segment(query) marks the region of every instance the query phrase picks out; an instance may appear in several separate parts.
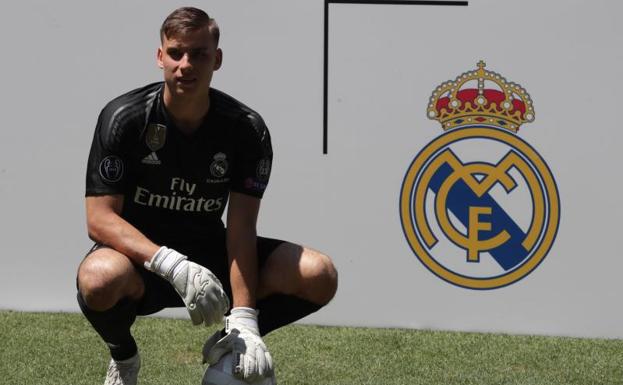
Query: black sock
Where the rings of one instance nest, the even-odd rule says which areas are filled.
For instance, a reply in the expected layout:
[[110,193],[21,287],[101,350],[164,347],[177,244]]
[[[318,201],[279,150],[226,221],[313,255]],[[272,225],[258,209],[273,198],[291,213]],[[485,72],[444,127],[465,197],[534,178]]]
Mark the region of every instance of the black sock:
[[136,304],[128,299],[123,299],[110,309],[105,311],[95,311],[87,307],[82,295],[78,292],[77,297],[78,303],[83,314],[106,343],[109,347],[112,358],[118,361],[130,358],[136,354],[137,350],[137,344],[129,331],[136,318]]
[[258,323],[260,334],[263,336],[276,329],[296,321],[320,309],[324,305],[319,305],[297,297],[283,294],[274,294],[257,301],[257,309],[259,310]]

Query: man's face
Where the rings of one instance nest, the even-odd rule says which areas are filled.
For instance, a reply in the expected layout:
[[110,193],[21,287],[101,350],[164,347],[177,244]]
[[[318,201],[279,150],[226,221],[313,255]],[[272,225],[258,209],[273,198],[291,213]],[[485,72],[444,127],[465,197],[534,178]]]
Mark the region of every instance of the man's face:
[[165,82],[172,96],[204,95],[208,93],[213,73],[220,67],[222,59],[222,52],[216,46],[207,26],[199,30],[184,34],[168,37],[163,37],[163,42],[157,53],[158,66],[163,69]]

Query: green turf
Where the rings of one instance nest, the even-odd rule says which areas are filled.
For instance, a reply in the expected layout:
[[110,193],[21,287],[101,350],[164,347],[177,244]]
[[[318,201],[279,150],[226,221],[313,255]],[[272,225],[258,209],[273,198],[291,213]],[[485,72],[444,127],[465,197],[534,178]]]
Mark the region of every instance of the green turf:
[[[271,333],[265,339],[275,359],[278,383],[282,385],[451,385],[455,384],[492,385],[562,385],[623,384],[623,340],[603,340],[421,331],[411,330],[290,326]],[[26,313],[0,311],[0,385],[102,385],[107,363],[106,347],[80,314]],[[140,385],[200,385],[203,369],[200,352],[203,341],[215,330],[192,326],[188,320],[140,318],[133,329],[141,350],[143,365],[139,378]]]

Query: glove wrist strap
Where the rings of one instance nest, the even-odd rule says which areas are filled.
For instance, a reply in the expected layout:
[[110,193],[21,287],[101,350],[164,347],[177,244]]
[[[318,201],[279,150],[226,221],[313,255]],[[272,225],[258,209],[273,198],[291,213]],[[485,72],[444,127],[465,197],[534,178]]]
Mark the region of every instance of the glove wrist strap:
[[176,276],[176,271],[182,261],[186,260],[186,257],[172,249],[163,246],[154,254],[150,261],[145,263],[145,268],[156,273],[169,280]]
[[247,307],[236,307],[231,310],[231,314],[227,320],[226,329],[237,327],[234,325],[240,325],[255,331],[259,333],[259,329],[257,317],[258,317],[258,312],[254,309]]

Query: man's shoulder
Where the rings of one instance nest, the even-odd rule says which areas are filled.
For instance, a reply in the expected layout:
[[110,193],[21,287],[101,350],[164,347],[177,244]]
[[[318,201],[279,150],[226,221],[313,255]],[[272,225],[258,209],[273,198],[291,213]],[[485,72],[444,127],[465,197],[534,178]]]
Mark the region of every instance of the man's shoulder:
[[239,119],[246,119],[250,118],[255,119],[262,119],[259,113],[239,100],[229,95],[224,92],[214,88],[210,88],[210,98],[211,106],[221,114],[229,118],[238,120]]
[[251,127],[259,134],[260,134],[267,129],[263,119],[259,113],[242,102],[220,90],[211,87],[210,92],[210,96],[211,108],[214,108],[216,111],[227,119],[236,122],[238,127]]
[[162,82],[155,82],[139,88],[134,89],[119,96],[108,102],[102,110],[101,117],[110,122],[115,122],[116,124],[130,120],[139,116],[147,114],[156,97],[161,91],[163,84]]
[[107,103],[100,113],[96,130],[105,146],[113,148],[118,146],[129,138],[140,132],[145,124],[150,110],[153,103],[161,89],[163,83],[155,83],[139,88],[138,88],[119,96]]

